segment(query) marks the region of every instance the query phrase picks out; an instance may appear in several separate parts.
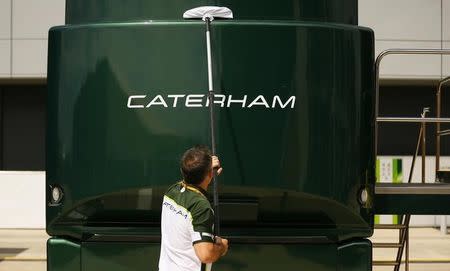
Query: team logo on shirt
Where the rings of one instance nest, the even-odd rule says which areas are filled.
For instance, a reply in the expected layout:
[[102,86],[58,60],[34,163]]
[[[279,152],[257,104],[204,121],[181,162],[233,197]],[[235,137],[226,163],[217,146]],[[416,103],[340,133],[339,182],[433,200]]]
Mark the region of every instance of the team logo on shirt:
[[184,211],[176,206],[175,206],[171,203],[167,201],[164,201],[163,204],[164,207],[166,207],[176,215],[179,215],[186,219],[188,218],[188,213],[185,211]]

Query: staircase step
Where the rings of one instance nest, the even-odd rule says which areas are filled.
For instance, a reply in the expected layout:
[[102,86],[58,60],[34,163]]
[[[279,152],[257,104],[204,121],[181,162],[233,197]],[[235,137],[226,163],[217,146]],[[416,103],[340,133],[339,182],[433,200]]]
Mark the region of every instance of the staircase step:
[[377,224],[379,225],[375,225],[375,229],[405,229],[406,227],[405,225],[399,224]]
[[376,266],[395,266],[399,265],[399,263],[395,261],[373,261],[373,265]]

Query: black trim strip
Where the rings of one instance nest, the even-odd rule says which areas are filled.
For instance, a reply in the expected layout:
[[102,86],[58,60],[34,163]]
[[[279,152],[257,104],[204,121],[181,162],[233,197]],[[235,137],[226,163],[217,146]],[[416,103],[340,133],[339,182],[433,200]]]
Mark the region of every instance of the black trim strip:
[[328,238],[324,236],[232,236],[228,237],[223,237],[228,239],[231,244],[304,244],[309,243],[307,244],[314,243],[321,244],[334,243]]
[[[203,232],[194,232],[197,233],[200,235],[200,239],[196,239],[193,243],[194,244],[197,242],[206,241],[214,243],[212,242],[214,242],[214,238],[212,234],[208,233]],[[203,233],[204,233],[206,234],[204,235]]]
[[161,236],[159,235],[110,235],[98,234],[94,234],[90,236],[84,241],[95,242],[136,242],[155,243],[160,243],[161,241]]

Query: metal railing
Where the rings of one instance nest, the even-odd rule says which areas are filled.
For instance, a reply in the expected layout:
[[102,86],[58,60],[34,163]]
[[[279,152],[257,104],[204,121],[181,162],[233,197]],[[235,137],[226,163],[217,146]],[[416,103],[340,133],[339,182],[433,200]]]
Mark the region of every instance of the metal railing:
[[386,56],[391,55],[450,55],[450,49],[389,49],[381,52],[376,59],[375,64],[375,160],[378,152],[378,122],[401,122],[436,123],[450,123],[450,118],[379,118],[379,91],[380,65],[382,61]]
[[[398,117],[379,117],[379,93],[380,65],[382,60],[389,55],[450,55],[450,49],[392,49],[381,52],[378,56],[375,63],[375,114],[375,143],[374,150],[376,162],[378,151],[378,122],[414,123],[421,123],[420,130],[415,152],[410,170],[410,174],[407,182],[411,184],[416,158],[419,152],[420,145],[422,145],[422,183],[425,183],[425,171],[426,141],[426,123],[436,123],[437,130],[436,135],[436,174],[440,168],[439,160],[440,158],[440,137],[446,135],[450,135],[450,130],[440,131],[440,123],[450,123],[450,118],[441,118],[441,91],[442,87],[445,83],[450,82],[450,77],[446,77],[439,82],[436,98],[437,111],[436,118],[427,118],[425,114],[429,112],[429,108],[424,108],[420,118]],[[374,265],[389,265],[394,266],[394,271],[398,271],[402,262],[403,251],[405,250],[405,270],[409,271],[409,231],[410,215],[403,215],[400,217],[401,225],[383,225],[376,228],[397,228],[400,230],[399,235],[399,243],[381,244],[374,247],[398,247],[397,255],[395,261],[374,261]]]

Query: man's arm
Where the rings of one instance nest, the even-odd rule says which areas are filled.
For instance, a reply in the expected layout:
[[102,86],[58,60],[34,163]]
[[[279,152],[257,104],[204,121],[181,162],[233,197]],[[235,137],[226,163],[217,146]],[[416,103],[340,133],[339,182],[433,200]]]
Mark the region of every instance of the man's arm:
[[[209,207],[193,215],[194,220],[193,223],[193,227],[195,232],[193,236],[193,244],[195,252],[197,256],[202,263],[212,263],[218,260],[222,256],[226,255],[228,248],[228,240],[218,237],[214,238],[212,232],[213,225],[214,221],[214,214],[212,210],[209,205]],[[223,170],[220,164],[220,162],[217,156],[212,156],[212,170],[216,170],[216,174],[219,175]]]
[[199,258],[202,263],[212,263],[216,261],[222,256],[223,256],[227,253],[228,247],[228,241],[227,239],[223,239],[219,237],[216,237],[216,241],[215,243],[209,242],[203,242],[195,243],[194,245],[194,249],[198,258]]

